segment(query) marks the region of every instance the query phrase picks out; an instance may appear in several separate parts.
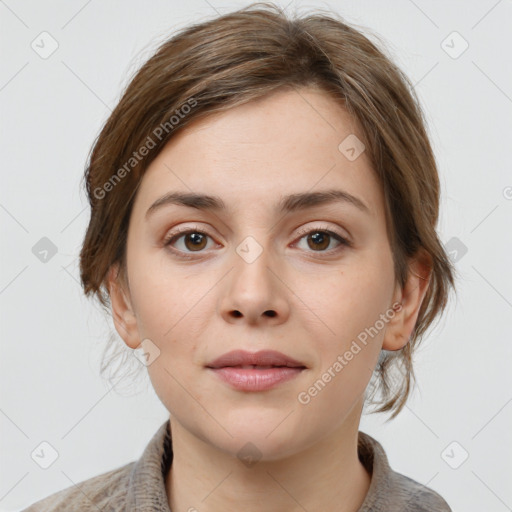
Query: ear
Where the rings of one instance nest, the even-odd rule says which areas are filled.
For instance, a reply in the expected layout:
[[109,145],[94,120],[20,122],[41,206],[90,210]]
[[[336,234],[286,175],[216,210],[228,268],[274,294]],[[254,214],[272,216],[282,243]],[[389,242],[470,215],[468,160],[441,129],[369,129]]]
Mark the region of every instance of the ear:
[[395,308],[395,315],[387,326],[383,343],[382,349],[392,351],[400,350],[408,343],[416,324],[420,308],[428,288],[432,270],[432,258],[424,249],[420,249],[417,254],[410,262],[407,280],[403,289],[397,284],[394,295],[392,305],[398,303],[402,305]]
[[119,263],[115,263],[109,270],[107,279],[112,311],[113,322],[118,333],[124,341],[130,348],[135,349],[140,347],[140,338],[138,330],[136,316],[131,301],[129,289],[127,282],[123,277],[119,275]]

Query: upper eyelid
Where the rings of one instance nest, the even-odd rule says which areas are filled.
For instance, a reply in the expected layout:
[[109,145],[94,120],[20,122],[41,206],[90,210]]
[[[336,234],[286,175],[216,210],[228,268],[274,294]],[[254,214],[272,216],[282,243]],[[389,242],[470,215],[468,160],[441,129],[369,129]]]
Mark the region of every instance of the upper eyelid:
[[[193,225],[189,226],[173,228],[169,230],[169,235],[166,234],[166,237],[170,236],[174,236],[184,234],[195,231],[200,232],[212,237],[208,229],[198,225]],[[325,224],[328,221],[314,221],[314,220],[310,223],[319,222],[324,222],[324,224],[320,225],[305,227],[296,228],[298,234],[307,233],[307,232],[316,230],[321,231],[330,231],[337,232],[337,230],[342,229],[345,231],[347,230],[339,226],[333,227]],[[348,235],[341,233],[336,233],[345,238],[348,238]]]

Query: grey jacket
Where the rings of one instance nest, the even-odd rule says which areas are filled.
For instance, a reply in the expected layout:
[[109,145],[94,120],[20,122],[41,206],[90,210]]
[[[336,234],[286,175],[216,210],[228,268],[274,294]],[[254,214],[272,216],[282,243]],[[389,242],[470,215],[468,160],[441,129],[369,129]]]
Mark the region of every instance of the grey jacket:
[[[173,458],[169,418],[158,430],[148,444],[139,460],[131,462],[114,470],[104,473],[62,490],[32,504],[21,512],[52,512],[95,511],[110,512],[117,511],[170,512],[164,480]],[[384,450],[380,443],[365,433],[359,431],[358,448],[359,458],[371,475],[371,483],[366,497],[358,512],[452,512],[445,500],[433,490],[391,469]]]

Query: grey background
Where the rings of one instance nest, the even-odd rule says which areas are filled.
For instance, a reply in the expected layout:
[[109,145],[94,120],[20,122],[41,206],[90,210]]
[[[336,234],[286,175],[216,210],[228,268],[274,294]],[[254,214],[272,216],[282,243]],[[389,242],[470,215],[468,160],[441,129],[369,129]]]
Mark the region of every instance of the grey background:
[[[2,234],[0,277],[1,345],[0,368],[0,511],[15,511],[54,492],[137,459],[153,434],[169,415],[154,392],[147,377],[124,391],[99,378],[99,357],[113,325],[94,304],[84,299],[78,280],[78,254],[90,212],[80,182],[89,149],[131,75],[165,38],[182,26],[250,3],[215,0],[177,1],[26,1],[0,0],[2,63],[0,71],[1,147],[0,219]],[[363,416],[360,427],[382,443],[394,469],[440,492],[455,512],[512,510],[511,467],[512,379],[511,365],[512,273],[510,269],[512,202],[511,144],[512,140],[512,1],[367,1],[277,2],[285,10],[302,12],[319,7],[335,10],[350,22],[377,32],[385,41],[397,64],[410,76],[421,99],[440,168],[442,187],[440,237],[454,256],[460,276],[458,302],[453,299],[440,323],[432,330],[415,360],[419,385],[399,418],[386,425],[382,416]],[[51,466],[43,470],[30,456],[43,440],[51,444],[60,455]],[[44,263],[36,254],[44,236],[54,244],[57,252]],[[39,35],[46,30],[59,46],[53,54],[43,59],[30,44],[51,48],[51,38]]]

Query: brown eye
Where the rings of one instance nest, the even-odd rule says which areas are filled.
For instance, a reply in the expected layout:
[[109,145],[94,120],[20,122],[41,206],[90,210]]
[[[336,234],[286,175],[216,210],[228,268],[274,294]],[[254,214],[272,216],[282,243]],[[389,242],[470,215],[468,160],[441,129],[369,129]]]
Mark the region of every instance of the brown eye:
[[316,231],[311,234],[307,235],[307,239],[308,245],[311,249],[318,250],[324,250],[329,246],[331,235],[325,232],[320,231]]
[[206,235],[202,233],[195,232],[192,232],[182,235],[184,238],[184,244],[187,249],[194,251],[203,249],[206,245]]
[[338,244],[338,246],[351,246],[350,242],[339,234],[327,228],[317,228],[302,231],[299,235],[300,236],[299,241],[305,238],[307,243],[307,248],[314,252],[327,253],[332,252],[336,252],[337,248],[330,250],[326,250],[334,239]]
[[[187,259],[187,253],[196,252],[201,252],[206,247],[209,236],[208,234],[198,229],[189,228],[191,229],[183,229],[172,232],[164,241],[164,246],[170,246],[173,252],[180,253]],[[175,247],[175,243],[177,246],[179,241],[182,241],[182,247]]]

